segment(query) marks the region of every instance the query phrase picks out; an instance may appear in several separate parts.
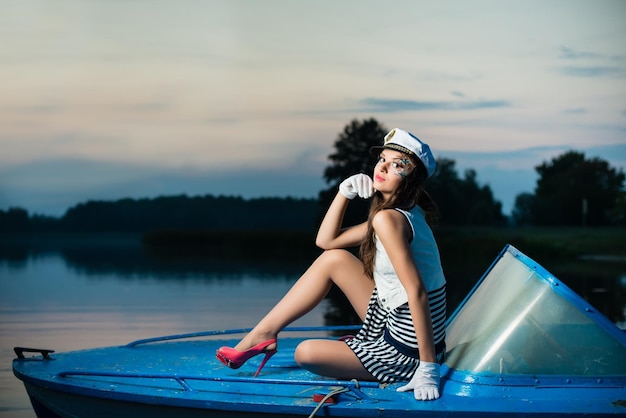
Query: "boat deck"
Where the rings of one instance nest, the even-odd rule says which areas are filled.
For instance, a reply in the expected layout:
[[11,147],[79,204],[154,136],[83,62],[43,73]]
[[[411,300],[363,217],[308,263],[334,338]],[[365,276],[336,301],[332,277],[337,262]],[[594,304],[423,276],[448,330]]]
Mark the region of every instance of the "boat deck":
[[[626,408],[611,404],[610,399],[619,399],[625,388],[617,383],[613,389],[584,382],[540,385],[533,387],[502,385],[494,385],[486,380],[483,386],[477,379],[464,383],[452,370],[442,367],[442,397],[435,401],[422,402],[414,400],[412,392],[402,393],[395,392],[399,384],[383,385],[373,382],[340,381],[321,377],[299,368],[293,359],[293,352],[301,337],[280,338],[278,353],[271,358],[257,378],[253,376],[263,356],[257,356],[236,370],[225,367],[215,357],[215,350],[222,345],[234,345],[238,339],[171,340],[165,339],[143,340],[123,346],[92,349],[59,354],[51,353],[49,361],[40,355],[14,361],[14,371],[25,383],[29,394],[36,399],[58,398],[54,405],[63,405],[64,410],[55,411],[56,416],[125,417],[179,417],[183,407],[185,417],[248,416],[308,416],[315,411],[315,416],[382,417],[413,416],[470,416],[501,415],[504,410],[512,413],[572,416],[585,411],[591,403],[597,411],[597,402],[589,402],[595,390],[598,396],[606,399],[606,413],[626,413]],[[330,403],[326,403],[316,411],[322,397],[334,393]],[[120,408],[111,416],[113,406]],[[577,398],[576,392],[585,393]]]

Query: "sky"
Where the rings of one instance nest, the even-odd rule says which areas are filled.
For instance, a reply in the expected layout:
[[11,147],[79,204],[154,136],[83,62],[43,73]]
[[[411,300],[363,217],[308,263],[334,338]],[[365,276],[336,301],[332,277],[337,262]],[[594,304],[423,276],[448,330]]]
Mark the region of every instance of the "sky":
[[109,200],[176,195],[223,195],[249,198],[273,196],[314,197],[327,186],[322,176],[338,135],[352,120],[376,119],[383,127],[407,129],[429,144],[436,157],[454,159],[461,178],[467,169],[476,170],[478,183],[489,186],[508,215],[518,193],[533,192],[537,178],[535,167],[573,149],[590,158],[601,158],[618,170],[626,168],[626,0],[387,1],[187,0],[0,0],[0,210],[19,206],[33,214],[60,216],[70,207],[89,200]]

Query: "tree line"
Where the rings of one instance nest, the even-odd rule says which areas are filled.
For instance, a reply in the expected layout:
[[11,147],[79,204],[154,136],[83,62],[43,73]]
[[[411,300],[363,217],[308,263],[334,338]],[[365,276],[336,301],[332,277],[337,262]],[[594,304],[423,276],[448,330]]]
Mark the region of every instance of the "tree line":
[[306,231],[314,228],[314,221],[319,208],[317,199],[276,198],[270,197],[266,198],[246,199],[241,197],[215,196],[210,195],[193,197],[180,195],[153,198],[135,199],[128,198],[112,201],[89,201],[70,207],[61,218],[34,216],[29,218],[27,210],[16,208],[4,212],[0,211],[0,230],[13,231],[124,232],[144,233],[155,230],[214,230],[218,231],[231,230],[273,230]]
[[624,189],[625,174],[621,169],[617,170],[600,158],[586,158],[583,152],[569,151],[535,167],[539,176],[534,193],[522,193],[517,196],[512,216],[514,222],[518,225],[584,226],[626,225],[626,193]]
[[[356,173],[371,173],[377,158],[368,152],[372,146],[378,145],[388,130],[374,119],[352,120],[339,134],[334,144],[334,152],[328,156],[330,163],[322,174],[329,187],[319,192],[318,198],[303,199],[273,197],[249,199],[233,196],[165,196],[149,199],[122,199],[114,201],[89,201],[72,206],[59,218],[28,214],[27,210],[20,208],[0,209],[0,232],[53,231],[108,232],[112,231],[145,233],[153,230],[276,231],[313,231],[317,226],[342,180]],[[581,225],[597,226],[626,224],[626,195],[624,189],[625,172],[611,167],[607,162],[597,158],[587,159],[583,153],[571,151],[534,167],[539,175],[534,193],[523,193],[517,196],[511,219],[503,216],[501,203],[495,199],[490,186],[479,183],[477,172],[471,168],[460,175],[456,169],[454,159],[438,158],[436,171],[425,188],[439,206],[441,226],[500,226],[505,224],[570,226]],[[366,218],[368,201],[357,200],[349,206],[345,223],[359,222]]]

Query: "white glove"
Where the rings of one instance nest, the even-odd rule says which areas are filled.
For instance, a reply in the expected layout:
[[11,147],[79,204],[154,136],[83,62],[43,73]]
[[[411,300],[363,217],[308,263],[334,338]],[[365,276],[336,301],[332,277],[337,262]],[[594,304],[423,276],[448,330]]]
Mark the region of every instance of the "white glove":
[[415,372],[411,380],[408,384],[397,389],[397,391],[402,392],[414,390],[414,396],[416,400],[433,400],[439,398],[440,368],[439,364],[435,363],[420,361],[419,367]]
[[353,200],[357,195],[360,197],[366,199],[372,197],[374,193],[372,178],[364,174],[356,174],[344,180],[339,186],[339,192],[348,199]]

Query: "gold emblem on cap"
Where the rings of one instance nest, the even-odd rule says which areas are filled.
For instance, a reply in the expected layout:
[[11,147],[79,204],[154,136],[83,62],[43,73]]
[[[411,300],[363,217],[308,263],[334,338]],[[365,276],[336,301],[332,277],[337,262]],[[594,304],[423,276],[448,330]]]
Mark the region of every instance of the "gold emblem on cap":
[[394,129],[388,133],[385,138],[385,144],[386,144],[391,140],[394,135],[396,131],[396,129]]

